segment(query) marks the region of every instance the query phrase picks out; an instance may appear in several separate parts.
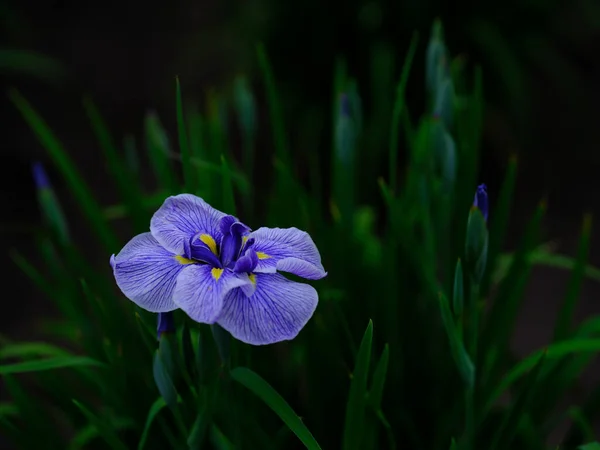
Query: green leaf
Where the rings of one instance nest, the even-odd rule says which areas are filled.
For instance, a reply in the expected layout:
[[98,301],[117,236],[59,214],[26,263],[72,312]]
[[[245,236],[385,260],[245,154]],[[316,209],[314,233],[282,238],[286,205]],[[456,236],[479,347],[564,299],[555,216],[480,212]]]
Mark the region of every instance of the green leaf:
[[145,424],[138,445],[138,450],[143,450],[149,435],[150,429],[153,422],[156,417],[165,406],[167,405],[163,397],[158,397],[154,402],[149,409]]
[[13,261],[26,276],[43,292],[51,298],[52,298],[55,293],[55,288],[54,290],[51,282],[42,275],[39,270],[30,263],[28,259],[19,252],[17,250],[11,249],[10,256]]
[[176,79],[176,102],[177,122],[179,142],[180,152],[183,168],[184,185],[185,185],[186,192],[195,192],[196,186],[196,179],[190,160],[191,155],[190,148],[183,109],[182,97],[180,84],[178,76]]
[[235,200],[232,181],[231,172],[225,156],[221,154],[221,162],[223,171],[222,182],[223,204],[225,210],[230,214],[235,214],[236,210],[235,204]]
[[34,77],[46,82],[55,83],[61,83],[66,81],[69,75],[65,66],[59,61],[49,56],[37,52],[21,49],[0,49],[0,72],[7,73],[15,73],[18,75],[25,75]]
[[171,152],[167,135],[156,114],[151,112],[146,115],[145,120],[145,127],[146,143],[151,163],[161,188],[171,194],[178,193],[180,189],[169,157]]
[[[74,435],[69,446],[69,450],[76,450],[89,448],[91,441],[101,436],[101,433],[97,426],[93,424],[89,424]],[[110,425],[114,430],[118,431],[126,429],[134,428],[134,422],[129,419],[120,419],[112,421]]]
[[256,48],[258,61],[264,80],[267,92],[267,101],[269,108],[269,115],[275,148],[276,157],[284,164],[290,168],[290,157],[288,144],[283,121],[283,116],[274,76],[272,70],[264,45],[260,42]]
[[516,393],[512,405],[507,411],[500,426],[496,431],[492,439],[490,446],[490,450],[494,450],[498,448],[504,449],[511,448],[512,443],[520,422],[523,416],[526,412],[530,404],[533,400],[533,395],[536,391],[536,386],[547,354],[543,351],[538,357],[525,382]]
[[456,327],[449,305],[448,301],[444,294],[440,291],[439,296],[439,304],[443,322],[449,342],[451,353],[460,374],[467,387],[472,388],[474,384],[475,368],[467,352]]
[[403,64],[401,74],[396,89],[396,95],[393,108],[390,131],[389,152],[389,185],[393,192],[397,189],[398,148],[401,117],[402,118],[406,104],[405,99],[405,93],[407,84],[418,42],[418,33],[414,32],[412,36],[410,45]]
[[0,375],[33,372],[37,372],[56,369],[75,367],[103,366],[104,364],[96,360],[87,357],[67,356],[60,356],[39,360],[29,361],[10,364],[4,364],[0,365]]
[[209,439],[213,446],[217,450],[235,450],[235,446],[223,433],[215,424],[211,424],[210,429],[210,434]]
[[242,367],[237,367],[231,371],[231,378],[244,386],[251,391],[269,406],[300,440],[309,450],[320,450],[321,448],[307,428],[286,401],[263,379],[257,374],[249,369]]
[[483,376],[498,373],[498,365],[502,363],[508,349],[508,345],[515,326],[516,319],[532,265],[529,255],[534,251],[538,244],[541,224],[546,209],[546,205],[543,200],[538,206],[536,211],[526,230],[524,238],[506,277],[499,287],[497,296],[493,304],[481,337],[483,355],[493,347],[498,346],[498,360],[485,362],[486,372]]
[[[568,411],[568,415],[573,422],[573,426],[579,428],[586,441],[591,441],[595,436],[594,428],[588,419],[580,408],[576,407],[571,407]],[[597,449],[600,450],[600,447]]]
[[12,89],[8,91],[10,98],[34,132],[40,142],[44,146],[63,175],[67,184],[72,192],[90,223],[107,250],[111,252],[119,247],[119,243],[106,221],[100,207],[91,191],[79,173],[62,145],[45,122],[24,97],[16,89]]
[[600,450],[600,443],[596,442],[591,442],[593,443],[586,444],[578,447],[578,450]]
[[498,199],[492,210],[490,221],[489,254],[488,255],[489,267],[484,276],[481,291],[483,295],[487,295],[492,281],[492,275],[496,269],[498,264],[497,260],[505,240],[516,183],[517,167],[517,158],[513,155],[509,160],[508,167],[506,171],[505,177],[499,192]]
[[189,450],[199,450],[202,448],[206,435],[208,428],[208,416],[206,412],[206,408],[203,404],[200,408],[193,425],[187,440],[187,443]]
[[350,387],[347,403],[344,427],[343,446],[343,450],[361,449],[363,444],[366,406],[367,382],[370,366],[372,341],[373,335],[373,324],[370,319],[358,350],[356,361]]
[[13,403],[5,402],[0,402],[0,417],[4,417],[18,415],[18,409]]
[[389,358],[389,345],[386,344],[383,352],[375,368],[372,383],[369,392],[369,400],[372,407],[376,410],[380,409],[388,366]]
[[545,359],[548,360],[559,358],[574,354],[591,352],[595,353],[600,351],[600,339],[573,339],[552,344],[544,350],[540,350],[535,352],[518,363],[508,372],[498,385],[492,392],[487,400],[484,411],[487,414],[501,395],[510,387],[522,376],[534,367],[540,358],[541,354],[546,353]]
[[61,357],[70,356],[68,351],[44,342],[26,342],[24,343],[18,343],[5,345],[0,348],[0,359],[17,358],[43,357]]
[[121,196],[128,209],[132,213],[135,227],[140,231],[147,228],[147,218],[142,206],[141,198],[142,194],[137,183],[132,183],[132,176],[129,172],[123,158],[119,153],[110,134],[108,127],[103,120],[99,111],[91,99],[87,98],[82,101],[86,111],[106,160],[108,167],[115,181]]
[[558,314],[554,332],[554,341],[560,340],[568,336],[572,324],[573,316],[576,307],[584,277],[584,273],[589,253],[592,224],[591,216],[587,215],[584,218],[582,230],[575,264],[568,283],[567,290]]
[[78,407],[88,420],[92,424],[99,430],[101,436],[113,450],[127,450],[127,446],[123,443],[115,432],[115,428],[97,416],[86,407],[76,400],[72,400],[74,404]]
[[464,304],[464,285],[462,265],[459,257],[456,265],[454,278],[453,291],[453,308],[454,316],[458,318],[462,316],[463,312]]
[[156,385],[160,393],[169,407],[174,410],[177,406],[176,404],[178,395],[174,384],[173,375],[173,361],[167,337],[161,337],[159,349],[156,350],[153,365],[153,374]]

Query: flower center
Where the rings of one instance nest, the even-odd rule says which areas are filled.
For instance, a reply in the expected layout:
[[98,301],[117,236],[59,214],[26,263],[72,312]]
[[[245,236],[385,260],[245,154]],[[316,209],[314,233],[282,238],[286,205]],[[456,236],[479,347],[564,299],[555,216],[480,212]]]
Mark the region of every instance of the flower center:
[[254,242],[254,238],[248,238],[250,228],[238,221],[232,216],[225,216],[220,220],[219,225],[220,230],[223,236],[219,246],[211,235],[200,233],[194,236],[186,246],[185,251],[185,257],[198,262],[209,264],[215,268],[222,269],[227,268],[239,273],[245,272],[248,273],[254,270],[258,262],[258,258],[256,252],[251,249]]

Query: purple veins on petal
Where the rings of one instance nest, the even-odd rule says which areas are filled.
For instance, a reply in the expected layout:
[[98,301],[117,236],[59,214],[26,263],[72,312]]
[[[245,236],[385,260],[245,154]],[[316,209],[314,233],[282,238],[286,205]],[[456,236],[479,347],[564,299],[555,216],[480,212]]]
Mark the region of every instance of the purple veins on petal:
[[111,261],[116,282],[124,295],[143,309],[153,312],[167,312],[178,308],[172,300],[177,277],[187,265],[183,263],[181,258],[162,247],[149,232],[134,236]]
[[224,296],[231,290],[250,283],[247,277],[240,277],[229,270],[211,267],[210,265],[191,265],[179,274],[173,297],[173,302],[194,320],[201,323],[214,323],[222,309]]
[[175,331],[174,316],[173,312],[158,313],[157,330],[157,336],[159,339],[165,333],[172,333]]
[[318,249],[311,238],[307,233],[296,228],[261,228],[251,233],[249,237],[255,239],[253,249],[257,252],[258,262],[255,272],[260,273],[274,273],[278,271],[288,272],[301,277],[314,280],[324,278],[327,274],[323,267]]
[[247,297],[241,289],[231,290],[225,297],[222,311],[217,320],[218,324],[231,333],[234,338],[252,345],[264,345],[294,339],[312,316],[318,303],[318,294],[312,286],[291,281],[279,274],[256,274],[256,289],[252,297]]
[[180,195],[168,197],[151,219],[150,230],[154,238],[166,249],[177,255],[184,255],[186,244],[192,237],[199,234],[205,234],[212,237],[218,243],[222,237],[219,227],[219,221],[226,215],[209,205],[202,199],[190,194],[180,194]]

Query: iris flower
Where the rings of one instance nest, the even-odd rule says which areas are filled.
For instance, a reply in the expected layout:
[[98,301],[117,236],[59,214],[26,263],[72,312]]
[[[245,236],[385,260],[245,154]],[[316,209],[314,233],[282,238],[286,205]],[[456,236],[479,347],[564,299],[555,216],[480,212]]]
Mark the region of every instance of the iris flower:
[[296,228],[260,228],[254,231],[234,217],[214,209],[200,198],[190,194],[168,197],[151,219],[150,232],[139,234],[129,241],[118,254],[111,257],[111,264],[117,284],[125,296],[142,308],[152,312],[161,313],[181,309],[196,322],[211,324],[217,323],[238,340],[254,345],[264,345],[295,338],[315,311],[318,301],[317,291],[310,285],[289,280],[278,272],[287,272],[306,279],[315,280],[326,276],[318,250],[308,234]]

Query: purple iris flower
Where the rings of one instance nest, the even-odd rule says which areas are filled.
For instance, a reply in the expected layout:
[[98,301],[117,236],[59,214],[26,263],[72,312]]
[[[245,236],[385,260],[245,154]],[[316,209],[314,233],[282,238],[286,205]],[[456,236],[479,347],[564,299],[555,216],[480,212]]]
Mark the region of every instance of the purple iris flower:
[[487,223],[489,208],[489,204],[488,199],[487,188],[485,184],[480,184],[477,188],[474,198],[473,206],[477,207],[481,212]]
[[312,286],[288,280],[277,271],[288,272],[306,279],[315,280],[326,276],[318,250],[308,234],[295,228],[263,228],[253,231],[234,217],[216,210],[200,198],[190,194],[183,194],[167,198],[151,220],[150,231],[134,237],[111,261],[116,282],[126,297],[147,311],[161,313],[181,309],[197,322],[210,324],[217,323],[237,339],[252,345],[264,345],[295,338],[311,317],[318,303],[318,294]]

